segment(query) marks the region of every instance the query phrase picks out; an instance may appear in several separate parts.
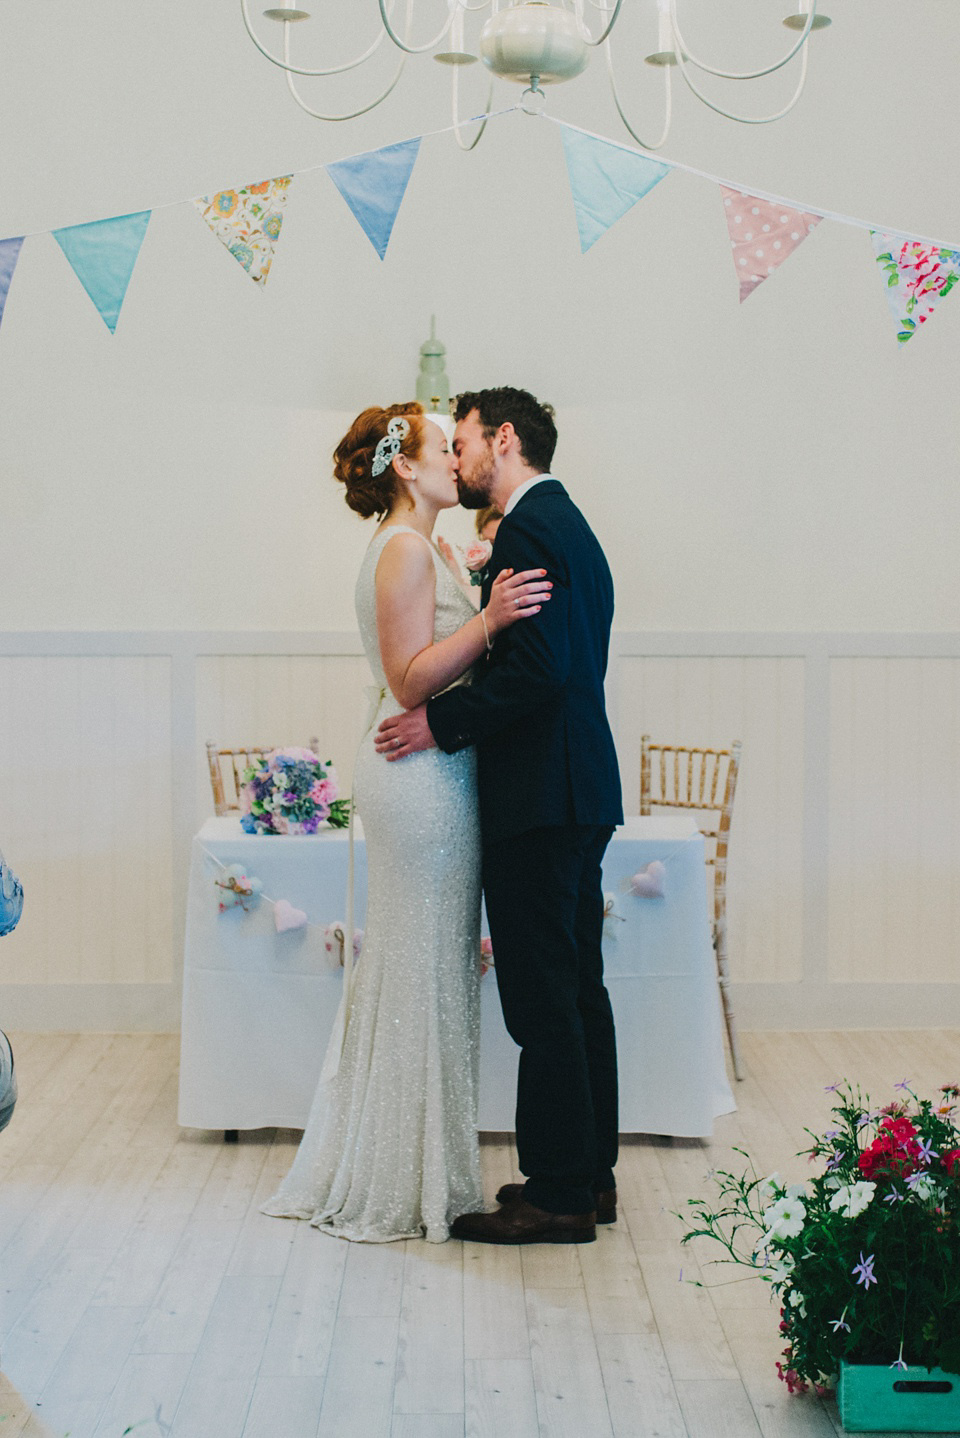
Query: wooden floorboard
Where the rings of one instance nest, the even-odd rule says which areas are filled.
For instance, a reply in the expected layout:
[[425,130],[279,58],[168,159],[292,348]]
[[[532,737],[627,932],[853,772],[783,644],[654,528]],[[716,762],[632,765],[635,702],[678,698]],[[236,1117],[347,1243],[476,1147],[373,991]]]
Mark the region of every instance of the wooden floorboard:
[[[833,1099],[826,1087],[846,1076],[882,1104],[904,1078],[921,1097],[960,1077],[960,1033],[934,1029],[922,1032],[756,1033],[742,1036],[747,1078],[735,1088],[738,1110],[718,1120],[710,1142],[625,1137],[617,1172],[621,1215],[589,1245],[513,1248],[451,1244],[350,1245],[297,1222],[266,1217],[259,1211],[291,1163],[299,1135],[284,1129],[245,1134],[237,1145],[176,1126],[177,1040],[159,1035],[13,1035],[21,1097],[12,1123],[0,1139],[0,1438],[122,1438],[124,1431],[175,1438],[809,1438],[831,1438],[842,1431],[833,1399],[789,1396],[774,1372],[781,1342],[767,1289],[711,1264],[704,1245],[680,1246],[686,1200],[708,1191],[712,1168],[743,1165],[746,1148],[760,1171],[805,1177],[806,1126],[823,1131]],[[500,1135],[485,1137],[481,1154],[488,1205],[501,1184],[519,1177],[513,1142]]]

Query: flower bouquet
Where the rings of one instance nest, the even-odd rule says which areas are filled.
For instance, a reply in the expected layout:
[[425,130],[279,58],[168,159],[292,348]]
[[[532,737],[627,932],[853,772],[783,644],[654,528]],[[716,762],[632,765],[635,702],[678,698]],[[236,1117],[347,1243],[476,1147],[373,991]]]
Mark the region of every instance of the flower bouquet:
[[831,1127],[804,1151],[811,1161],[823,1160],[823,1171],[806,1183],[786,1186],[777,1174],[762,1179],[751,1166],[742,1176],[718,1171],[719,1202],[712,1206],[705,1198],[687,1200],[695,1221],[681,1241],[708,1237],[721,1245],[725,1256],[714,1261],[747,1266],[770,1285],[780,1302],[780,1329],[786,1345],[777,1369],[792,1393],[805,1391],[811,1383],[819,1389],[846,1364],[878,1365],[900,1371],[913,1364],[960,1374],[960,1139],[956,1116],[960,1085],[944,1085],[937,1102],[917,1098],[905,1080],[895,1086],[903,1096],[879,1110],[846,1082],[827,1087],[836,1097]]
[[349,800],[339,798],[336,774],[329,762],[324,765],[310,749],[292,747],[271,751],[245,770],[241,794],[241,825],[246,832],[261,834],[314,834],[323,822],[336,829],[346,826],[349,820]]

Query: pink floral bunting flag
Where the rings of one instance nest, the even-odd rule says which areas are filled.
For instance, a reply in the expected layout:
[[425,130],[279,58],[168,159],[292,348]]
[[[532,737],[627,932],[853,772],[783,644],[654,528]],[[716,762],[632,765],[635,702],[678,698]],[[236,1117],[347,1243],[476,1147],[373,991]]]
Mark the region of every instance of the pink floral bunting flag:
[[877,261],[886,274],[888,302],[898,327],[898,341],[902,344],[909,340],[930,317],[939,301],[947,295],[960,278],[960,253],[917,240],[912,240],[878,231],[871,231]]
[[820,221],[821,216],[795,209],[721,185],[734,262],[739,279],[741,303],[790,256]]
[[237,190],[225,190],[214,195],[196,198],[193,202],[215,234],[256,283],[263,285],[267,279],[282,225],[285,202],[293,176],[285,176],[252,184]]

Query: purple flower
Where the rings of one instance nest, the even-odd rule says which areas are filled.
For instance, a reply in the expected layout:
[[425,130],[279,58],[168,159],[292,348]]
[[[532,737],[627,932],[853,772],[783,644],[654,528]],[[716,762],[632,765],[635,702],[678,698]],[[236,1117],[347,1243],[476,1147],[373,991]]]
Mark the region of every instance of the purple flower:
[[831,1085],[825,1086],[824,1092],[831,1092],[836,1093],[839,1089],[841,1083],[838,1082]]
[[859,1129],[865,1127],[873,1121],[870,1115],[864,1114],[857,1119],[857,1128]]
[[920,1140],[916,1156],[922,1163],[929,1165],[933,1158],[939,1157],[939,1155],[932,1147],[932,1140]]
[[906,1196],[895,1188],[891,1188],[890,1193],[885,1197],[883,1201],[888,1204],[899,1201],[903,1201]]
[[845,1322],[842,1317],[834,1320],[828,1320],[835,1333],[841,1329],[850,1333],[850,1325]]
[[834,1170],[840,1166],[844,1158],[844,1154],[839,1150],[835,1150],[827,1162],[825,1166],[827,1170]]
[[831,1140],[839,1138],[841,1134],[841,1130],[837,1129],[832,1129],[824,1134],[824,1138]]
[[909,1080],[905,1078],[905,1079],[894,1084],[894,1088],[904,1091],[909,1091]]
[[859,1263],[850,1271],[857,1276],[858,1285],[862,1283],[867,1291],[871,1283],[878,1283],[873,1271],[873,1267],[875,1255],[872,1254],[865,1259],[861,1250]]
[[890,1365],[888,1366],[892,1369],[906,1370],[908,1366],[901,1356]]

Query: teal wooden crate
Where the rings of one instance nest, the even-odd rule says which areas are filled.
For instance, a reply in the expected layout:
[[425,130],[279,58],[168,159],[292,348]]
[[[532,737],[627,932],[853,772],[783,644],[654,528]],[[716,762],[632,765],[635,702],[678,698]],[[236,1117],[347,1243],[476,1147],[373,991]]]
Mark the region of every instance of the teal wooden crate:
[[842,1363],[836,1398],[844,1429],[851,1432],[960,1432],[960,1376],[937,1369],[910,1367],[904,1370],[884,1366],[862,1365]]

